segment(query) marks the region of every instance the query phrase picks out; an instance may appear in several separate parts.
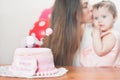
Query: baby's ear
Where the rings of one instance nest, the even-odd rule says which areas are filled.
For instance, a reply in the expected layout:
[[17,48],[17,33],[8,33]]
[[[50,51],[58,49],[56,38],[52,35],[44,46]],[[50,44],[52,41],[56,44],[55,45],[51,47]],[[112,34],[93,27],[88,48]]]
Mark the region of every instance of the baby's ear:
[[114,18],[115,22],[116,21],[118,17],[117,14]]
[[114,24],[118,18],[117,14],[114,18]]

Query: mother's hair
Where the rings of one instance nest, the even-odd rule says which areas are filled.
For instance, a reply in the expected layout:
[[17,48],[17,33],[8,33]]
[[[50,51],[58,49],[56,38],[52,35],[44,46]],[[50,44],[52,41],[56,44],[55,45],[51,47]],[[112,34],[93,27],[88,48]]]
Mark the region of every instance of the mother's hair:
[[81,9],[81,4],[80,0],[55,0],[55,1],[52,14],[51,19],[51,23],[50,27],[53,29],[53,33],[50,37],[49,35],[48,43],[47,47],[51,48],[53,52],[54,57],[55,65],[63,65],[61,66],[68,65],[72,65],[73,61],[73,57],[78,48],[80,44],[80,40],[81,38],[80,33],[81,35],[80,19],[81,15],[80,16],[82,9],[81,11],[82,7]]

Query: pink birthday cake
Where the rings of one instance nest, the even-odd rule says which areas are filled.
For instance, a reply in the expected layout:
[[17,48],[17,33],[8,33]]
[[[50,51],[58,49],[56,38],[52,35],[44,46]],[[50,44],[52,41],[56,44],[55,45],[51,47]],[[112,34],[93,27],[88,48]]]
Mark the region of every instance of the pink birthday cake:
[[55,74],[57,71],[56,67],[55,67],[52,53],[51,49],[47,48],[18,48],[15,50],[14,59],[13,57],[13,62],[9,69],[13,74],[18,74],[18,75],[20,74],[29,76],[38,75],[36,76],[40,75],[38,76],[50,75]]

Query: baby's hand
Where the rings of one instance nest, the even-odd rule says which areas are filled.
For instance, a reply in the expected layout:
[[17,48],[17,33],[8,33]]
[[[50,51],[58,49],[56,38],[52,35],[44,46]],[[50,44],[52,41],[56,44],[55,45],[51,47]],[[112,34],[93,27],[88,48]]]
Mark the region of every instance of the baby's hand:
[[92,36],[96,36],[101,34],[101,30],[99,28],[95,28],[95,26],[93,29]]
[[105,37],[104,36],[109,34],[111,32],[108,31],[103,33],[102,32],[101,37]]

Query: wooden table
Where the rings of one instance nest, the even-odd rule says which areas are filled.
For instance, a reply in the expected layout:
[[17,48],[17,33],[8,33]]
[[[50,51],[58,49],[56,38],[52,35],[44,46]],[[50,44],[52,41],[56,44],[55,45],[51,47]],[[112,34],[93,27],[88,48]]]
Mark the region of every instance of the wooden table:
[[45,78],[33,79],[20,78],[16,78],[4,77],[0,76],[0,80],[120,80],[120,68],[113,68],[109,67],[97,68],[89,68],[75,67],[67,67],[69,66],[65,67],[69,70],[66,74],[60,77],[49,78]]

